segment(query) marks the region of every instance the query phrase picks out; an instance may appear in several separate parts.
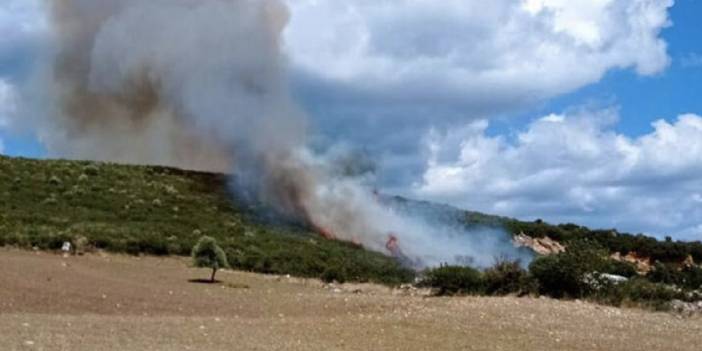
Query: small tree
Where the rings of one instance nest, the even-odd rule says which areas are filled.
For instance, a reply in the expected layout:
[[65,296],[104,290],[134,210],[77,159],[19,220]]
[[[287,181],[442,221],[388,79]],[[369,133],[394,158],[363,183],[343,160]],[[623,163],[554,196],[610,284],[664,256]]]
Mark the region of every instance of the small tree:
[[212,273],[210,279],[211,283],[215,281],[215,275],[218,269],[223,268],[228,268],[229,266],[227,259],[226,254],[218,244],[214,238],[207,236],[202,236],[193,248],[192,253],[193,262],[195,267],[206,268],[212,268]]

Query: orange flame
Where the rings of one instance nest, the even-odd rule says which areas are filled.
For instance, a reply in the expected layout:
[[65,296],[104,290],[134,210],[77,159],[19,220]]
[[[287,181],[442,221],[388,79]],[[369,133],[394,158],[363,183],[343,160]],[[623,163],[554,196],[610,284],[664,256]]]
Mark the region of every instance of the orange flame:
[[402,255],[399,245],[398,239],[397,236],[392,233],[390,233],[388,237],[388,240],[386,244],[386,248],[390,253],[392,256],[397,257]]

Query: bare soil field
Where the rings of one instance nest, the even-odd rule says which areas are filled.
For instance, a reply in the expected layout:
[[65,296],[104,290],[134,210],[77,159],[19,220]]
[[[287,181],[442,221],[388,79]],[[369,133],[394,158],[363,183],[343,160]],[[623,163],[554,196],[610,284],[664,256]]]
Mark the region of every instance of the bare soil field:
[[134,257],[98,254],[66,258],[54,254],[0,249],[0,350],[434,350],[699,350],[702,339],[702,318],[685,318],[672,314],[606,307],[582,302],[508,297],[427,298],[418,294],[371,285],[329,286],[317,281],[226,271],[218,273],[221,284],[197,284],[188,280],[208,277],[208,271],[189,268],[187,259],[177,258]]

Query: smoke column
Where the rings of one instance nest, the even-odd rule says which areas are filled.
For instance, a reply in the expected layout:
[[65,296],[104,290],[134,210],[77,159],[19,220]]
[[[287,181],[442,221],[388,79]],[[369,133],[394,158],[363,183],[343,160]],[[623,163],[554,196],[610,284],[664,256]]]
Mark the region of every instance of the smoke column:
[[337,239],[356,242],[369,249],[402,256],[418,267],[443,263],[462,263],[467,256],[474,265],[487,266],[498,255],[517,256],[517,251],[511,245],[496,239],[505,233],[465,233],[462,229],[429,222],[419,217],[406,216],[381,203],[359,180],[336,172],[333,163],[308,149],[306,119],[292,101],[285,72],[285,58],[281,51],[281,35],[289,16],[286,7],[277,0],[54,0],[50,2],[51,22],[55,31],[50,63],[40,75],[39,84],[49,105],[56,108],[41,124],[50,126],[41,136],[52,154],[65,157],[167,165],[212,170],[234,170],[239,184],[265,203],[288,215],[303,219],[326,235]]

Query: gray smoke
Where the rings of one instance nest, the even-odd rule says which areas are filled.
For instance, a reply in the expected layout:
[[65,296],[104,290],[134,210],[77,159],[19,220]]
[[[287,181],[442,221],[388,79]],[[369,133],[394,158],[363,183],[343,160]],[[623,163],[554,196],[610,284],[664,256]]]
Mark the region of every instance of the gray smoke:
[[[283,60],[279,50],[279,36],[287,20],[286,8],[274,1],[110,0],[53,0],[50,9],[54,30],[54,54],[46,74],[51,91],[49,95],[58,110],[52,128],[42,136],[51,153],[76,158],[159,164],[214,170],[229,170],[235,143],[261,149],[263,143],[280,143],[279,148],[299,144],[303,134],[304,123],[291,102],[282,77]],[[271,129],[285,128],[284,138]]]
[[363,184],[361,174],[372,168],[372,163],[356,164],[343,157],[318,155],[308,147],[306,119],[292,101],[285,72],[286,61],[281,51],[281,34],[288,20],[288,13],[283,3],[273,0],[53,0],[50,12],[55,31],[51,58],[39,75],[38,86],[48,105],[55,107],[39,125],[48,126],[41,135],[51,154],[64,157],[167,165],[212,170],[234,170],[240,182],[260,200],[284,213],[304,220],[329,237],[358,243],[369,249],[403,256],[419,266],[467,262],[480,266],[489,265],[496,255],[517,252],[509,243],[435,223],[402,214],[383,204]]

